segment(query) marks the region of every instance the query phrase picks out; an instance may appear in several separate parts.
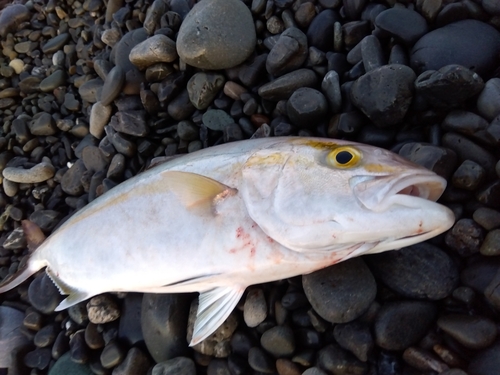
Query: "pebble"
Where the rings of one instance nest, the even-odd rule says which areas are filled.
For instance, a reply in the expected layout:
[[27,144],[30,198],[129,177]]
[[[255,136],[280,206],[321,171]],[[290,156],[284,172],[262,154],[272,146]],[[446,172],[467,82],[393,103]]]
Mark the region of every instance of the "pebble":
[[244,320],[246,325],[251,328],[256,327],[263,322],[266,318],[268,309],[264,293],[261,288],[253,288],[248,291],[244,304],[243,309],[243,314]]
[[112,298],[105,294],[91,298],[87,305],[87,309],[89,321],[95,324],[102,324],[111,322],[117,320],[120,316],[120,311],[118,306]]
[[176,49],[176,42],[165,35],[161,34],[157,34],[148,38],[131,49],[129,56],[130,61],[140,70],[144,70],[150,66],[157,63],[169,63],[175,61],[178,57]]
[[459,314],[449,314],[439,318],[437,322],[438,327],[467,348],[478,350],[490,346],[495,340],[497,336],[497,328],[495,323],[491,320],[484,317]]
[[410,46],[414,44],[423,36],[427,33],[428,29],[426,20],[417,12],[413,10],[402,8],[398,8],[394,7],[383,11],[378,14],[374,21],[377,28],[395,38],[397,41]]
[[357,357],[361,362],[367,362],[368,359],[373,357],[374,351],[374,341],[368,325],[356,321],[344,324],[338,324],[334,326],[333,334],[336,341],[341,347],[349,351]]
[[117,366],[113,370],[113,375],[131,375],[146,374],[147,369],[151,367],[151,362],[147,355],[143,351],[136,347],[132,347],[128,352],[126,356],[122,362]]
[[358,108],[371,120],[378,126],[383,128],[398,124],[402,120],[410,106],[414,90],[413,86],[416,76],[412,69],[403,65],[394,64],[392,65],[386,65],[368,72],[355,81],[352,86],[350,96],[353,103]]
[[29,169],[24,169],[12,167],[7,167],[3,170],[2,174],[4,178],[10,181],[18,183],[38,183],[46,181],[54,176],[55,172],[55,168],[50,163],[42,162],[37,164]]
[[[311,367],[302,372],[302,375],[327,375],[327,373],[326,373],[319,368],[317,367]],[[281,373],[279,374],[281,375]]]
[[50,113],[43,112],[34,116],[33,121],[30,121],[28,126],[32,135],[39,136],[45,136],[54,135],[57,130],[54,119]]
[[342,21],[339,15],[335,10],[329,9],[324,9],[313,19],[308,28],[306,33],[309,46],[313,46],[325,52],[333,49],[334,23]]
[[87,364],[80,364],[76,363],[71,360],[71,356],[69,352],[61,356],[48,371],[48,375],[64,375],[68,374],[75,375],[94,375],[90,368]]
[[51,358],[51,353],[50,349],[46,348],[38,348],[33,351],[27,353],[24,357],[24,362],[26,366],[33,369],[46,370],[49,365]]
[[79,88],[78,91],[82,99],[90,103],[95,103],[98,101],[97,96],[97,92],[101,91],[104,83],[101,78],[94,78],[96,79],[91,79],[82,84]]
[[42,50],[43,53],[48,54],[53,53],[59,50],[61,50],[66,43],[70,38],[70,34],[68,33],[61,33],[61,34],[49,40],[43,45]]
[[266,62],[266,71],[276,77],[277,77],[295,70],[301,67],[307,59],[308,51],[307,37],[301,30],[295,27],[291,27],[282,32],[277,41],[268,54]]
[[469,256],[478,252],[483,241],[484,237],[483,229],[471,219],[464,218],[457,221],[452,228],[452,229],[447,232],[445,237],[445,241],[448,247],[455,251],[462,256]]
[[98,325],[89,322],[86,327],[85,330],[84,339],[85,337],[85,342],[90,349],[95,350],[103,348],[105,344],[104,340],[101,333],[99,332],[98,331]]
[[264,349],[275,357],[278,358],[291,356],[295,350],[295,345],[294,332],[290,327],[286,326],[276,326],[264,332],[261,337],[260,342]]
[[128,293],[122,301],[121,308],[121,314],[118,329],[118,337],[121,342],[126,343],[131,346],[144,342],[144,338],[141,325],[141,322],[143,295],[134,293]]
[[35,211],[29,216],[29,220],[40,228],[41,230],[49,232],[53,230],[58,223],[62,216],[60,212],[53,210],[48,210],[40,209]]
[[7,33],[12,32],[16,29],[18,25],[29,19],[31,15],[30,10],[23,4],[17,4],[11,3],[11,5],[4,8],[0,14],[0,36],[4,39],[7,35]]
[[234,123],[234,119],[223,110],[210,110],[206,111],[202,118],[203,124],[208,128],[212,130],[218,131],[222,131],[227,125]]
[[29,284],[28,295],[31,305],[44,314],[51,314],[62,300],[63,299],[55,285],[45,272],[38,276]]
[[480,225],[485,229],[489,231],[498,227],[500,227],[500,212],[490,208],[484,207],[479,207],[473,214],[473,219]]
[[207,108],[210,106],[217,95],[225,85],[225,78],[222,74],[201,72],[193,75],[187,83],[187,90],[189,94],[189,98],[191,102],[197,109],[202,110]]
[[477,99],[477,109],[479,114],[483,117],[489,121],[493,120],[496,116],[500,114],[500,106],[499,102],[500,96],[500,78],[492,78],[486,82],[484,87]]
[[252,347],[248,354],[248,362],[251,368],[256,371],[264,373],[273,373],[275,370],[275,364],[272,358],[267,354],[259,347]]
[[426,350],[420,348],[414,347],[410,347],[404,351],[403,356],[404,361],[413,367],[420,370],[425,371],[433,370],[437,372],[442,373],[450,368],[446,364],[439,360],[430,352]]
[[301,277],[305,293],[314,310],[324,319],[333,323],[345,323],[356,319],[366,311],[375,297],[377,290],[375,280],[373,276],[361,258],[355,258]]
[[[440,28],[431,31],[418,40],[413,47],[411,54],[411,66],[419,73],[429,70],[438,70],[446,65],[457,64],[474,71],[482,77],[488,76],[496,67],[498,63],[498,54],[500,50],[500,32],[495,29],[491,26],[478,20],[469,19],[452,23]],[[478,37],[483,43],[477,43]]]
[[81,181],[83,174],[86,170],[86,169],[82,160],[78,159],[64,174],[61,181],[61,188],[66,194],[74,196],[78,196],[82,194],[83,190],[82,182]]
[[108,123],[111,117],[112,111],[112,107],[109,105],[103,105],[101,101],[97,101],[97,102],[93,104],[91,110],[89,120],[89,131],[94,137],[98,139],[102,139],[104,132],[104,128]]
[[65,84],[66,80],[66,74],[63,69],[58,69],[53,73],[49,76],[41,81],[39,87],[41,91],[46,92],[50,92],[54,90],[56,88]]
[[467,368],[467,374],[472,375],[496,375],[497,372],[500,365],[500,356],[498,356],[498,352],[500,349],[500,343],[497,342],[489,348],[475,355],[470,362]]
[[112,63],[119,66],[126,72],[137,69],[134,64],[130,61],[129,56],[131,51],[133,47],[147,39],[148,35],[146,29],[141,27],[130,31],[123,35],[119,42],[114,45],[111,52],[110,59]]
[[408,142],[399,151],[399,155],[413,162],[426,168],[447,179],[449,179],[456,167],[457,163],[457,157],[456,153],[449,149],[442,147],[435,146],[430,144],[419,142]]
[[459,65],[447,65],[436,71],[432,70],[426,71],[419,75],[415,82],[415,86],[416,92],[426,98],[427,102],[434,107],[448,108],[455,107],[470,98],[475,96],[483,90],[484,84],[483,79],[474,71]]
[[43,327],[35,334],[33,343],[40,348],[47,347],[53,344],[60,330],[54,324],[50,324]]
[[292,124],[301,127],[313,127],[324,118],[328,110],[328,104],[326,98],[321,92],[311,88],[305,87],[296,90],[290,97],[287,103],[287,114]]
[[100,355],[100,360],[101,364],[105,369],[109,369],[114,367],[121,363],[125,357],[126,354],[124,350],[121,345],[119,345],[116,341],[112,341],[106,345]]
[[317,83],[317,78],[314,72],[308,69],[298,69],[275,79],[261,86],[258,90],[259,96],[263,99],[272,101],[276,101],[287,99],[298,89],[305,87],[314,87]]
[[28,345],[29,341],[27,337],[22,334],[22,326],[24,318],[24,313],[11,307],[5,306],[0,306],[0,368],[9,368],[13,365],[11,354]]
[[476,199],[481,203],[494,208],[500,208],[500,181],[494,181],[485,187],[476,194]]
[[471,191],[475,191],[479,187],[483,181],[485,177],[485,170],[478,164],[470,160],[465,160],[456,170],[452,177],[452,182],[453,186],[457,188]]
[[152,370],[152,375],[196,375],[196,369],[195,364],[191,358],[183,357],[176,357],[159,363],[154,366]]
[[19,190],[19,186],[18,183],[13,182],[7,179],[4,179],[2,182],[3,191],[7,197],[15,197]]
[[405,297],[420,299],[440,300],[450,295],[453,290],[457,285],[459,280],[459,272],[457,267],[453,260],[443,251],[435,246],[425,242],[404,248],[399,251],[387,252],[366,257],[366,262],[376,278],[380,280],[390,288],[399,294]]
[[109,124],[115,131],[119,132],[133,136],[140,137],[144,137],[150,132],[146,123],[146,111],[142,110],[125,110],[116,112],[114,116],[112,116]]
[[337,345],[330,344],[318,351],[316,361],[316,365],[327,372],[327,373],[343,375],[354,374],[364,374],[368,373],[368,364],[360,361],[350,353],[344,350]]
[[255,28],[250,10],[240,0],[209,0],[195,4],[182,23],[177,38],[177,51],[181,60],[188,64],[198,68],[214,70],[231,68],[245,61],[253,52],[256,42]]
[[321,88],[323,93],[326,97],[330,108],[333,113],[337,113],[340,112],[342,104],[342,95],[340,86],[340,82],[338,73],[334,70],[330,70],[325,76],[321,84]]
[[84,148],[82,152],[82,156],[81,159],[84,163],[86,169],[91,172],[97,172],[105,170],[106,166],[107,166],[107,162],[106,158],[103,153],[99,147],[90,145]]
[[121,93],[125,82],[125,72],[120,65],[114,66],[107,75],[101,90],[100,102],[102,106],[107,106],[111,104]]
[[393,351],[398,350],[403,350],[416,343],[424,336],[433,323],[436,315],[436,308],[431,302],[417,301],[406,301],[402,301],[385,303],[378,312],[374,324],[374,334],[377,345],[384,349]]

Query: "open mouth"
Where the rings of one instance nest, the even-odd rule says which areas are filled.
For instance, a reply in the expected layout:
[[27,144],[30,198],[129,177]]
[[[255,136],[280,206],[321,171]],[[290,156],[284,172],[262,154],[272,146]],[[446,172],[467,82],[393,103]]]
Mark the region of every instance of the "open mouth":
[[383,211],[390,205],[395,203],[413,206],[418,203],[416,199],[405,199],[401,196],[413,197],[427,200],[436,201],[442,194],[446,186],[446,180],[443,178],[431,172],[419,172],[418,173],[401,175],[396,176],[392,175],[388,176],[360,176],[351,178],[350,184],[354,194],[361,204],[367,208],[374,211]]

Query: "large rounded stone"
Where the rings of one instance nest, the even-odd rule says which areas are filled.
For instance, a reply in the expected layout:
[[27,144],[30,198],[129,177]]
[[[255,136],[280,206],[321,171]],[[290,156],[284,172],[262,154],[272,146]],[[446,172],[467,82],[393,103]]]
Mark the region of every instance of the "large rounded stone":
[[187,15],[180,28],[177,39],[177,51],[181,59],[188,64],[199,68],[216,70],[234,67],[247,59],[253,51],[256,43],[256,35],[251,12],[241,0],[206,0],[196,4]]

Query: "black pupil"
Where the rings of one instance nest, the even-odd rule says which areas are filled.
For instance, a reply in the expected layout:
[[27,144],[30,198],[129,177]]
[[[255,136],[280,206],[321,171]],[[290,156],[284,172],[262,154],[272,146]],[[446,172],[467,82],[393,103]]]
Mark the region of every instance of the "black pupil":
[[339,164],[343,165],[348,163],[352,160],[353,156],[353,154],[347,151],[340,151],[336,156],[336,160]]

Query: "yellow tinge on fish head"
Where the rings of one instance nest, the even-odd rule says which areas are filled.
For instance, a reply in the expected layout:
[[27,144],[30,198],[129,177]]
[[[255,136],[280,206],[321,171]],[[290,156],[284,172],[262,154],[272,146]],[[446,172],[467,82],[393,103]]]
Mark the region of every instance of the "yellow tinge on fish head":
[[29,256],[26,266],[0,285],[0,293],[10,290],[44,267],[62,294],[69,295],[56,309],[61,310],[104,292],[176,293],[200,291],[199,305],[190,345],[201,342],[221,325],[235,307],[247,286],[305,274],[358,255],[400,248],[428,239],[450,228],[454,221],[452,211],[436,202],[447,184],[444,179],[383,149],[344,141],[314,138],[287,137],[258,139],[220,145],[168,160],[120,184],[73,215]]

